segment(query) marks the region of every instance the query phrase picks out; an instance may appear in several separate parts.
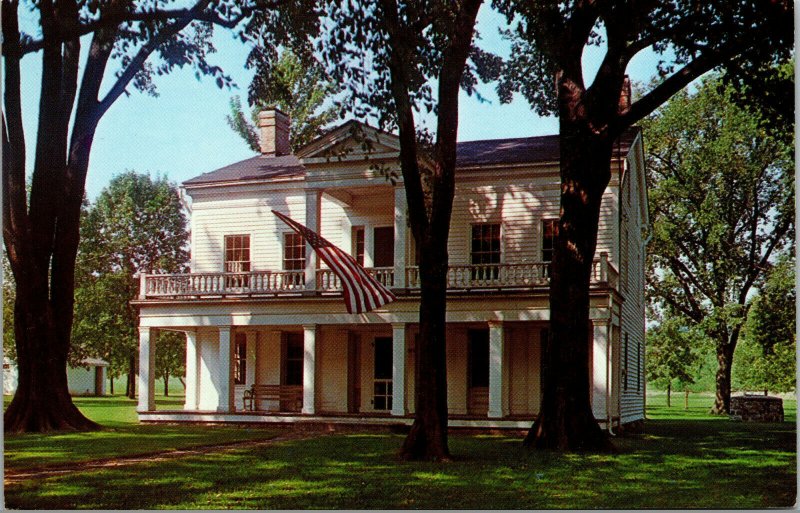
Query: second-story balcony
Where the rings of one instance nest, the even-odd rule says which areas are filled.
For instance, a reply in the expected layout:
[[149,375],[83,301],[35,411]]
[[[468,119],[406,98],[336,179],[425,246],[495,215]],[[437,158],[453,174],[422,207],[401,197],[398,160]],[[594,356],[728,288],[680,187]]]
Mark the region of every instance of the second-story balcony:
[[[329,269],[318,269],[316,273],[315,287],[307,287],[304,270],[269,270],[235,273],[140,274],[140,300],[170,298],[263,297],[340,294],[342,289],[338,277]],[[524,263],[466,265],[450,265],[448,272],[448,292],[501,291],[545,289],[549,286],[549,262],[530,262]],[[396,287],[395,269],[391,267],[377,267],[365,269],[376,279],[400,295],[420,293],[420,275],[418,267],[405,267],[405,287]],[[592,262],[591,285],[616,289],[619,281],[619,272],[608,260],[607,254],[601,253],[600,257]]]

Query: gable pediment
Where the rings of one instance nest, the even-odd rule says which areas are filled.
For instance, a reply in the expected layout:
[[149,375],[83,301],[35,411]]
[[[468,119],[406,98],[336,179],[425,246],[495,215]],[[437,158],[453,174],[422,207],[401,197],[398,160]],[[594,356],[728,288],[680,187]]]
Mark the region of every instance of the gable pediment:
[[363,123],[355,121],[350,121],[336,128],[297,151],[296,155],[301,161],[310,163],[323,161],[350,160],[356,159],[362,160],[371,156],[378,157],[393,156],[399,152],[399,140],[396,135],[378,130]]

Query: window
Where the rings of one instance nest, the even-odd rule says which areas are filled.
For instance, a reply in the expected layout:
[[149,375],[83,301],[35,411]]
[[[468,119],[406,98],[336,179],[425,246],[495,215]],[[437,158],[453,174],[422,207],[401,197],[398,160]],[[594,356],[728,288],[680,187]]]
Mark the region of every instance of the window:
[[284,251],[283,266],[284,270],[301,270],[305,269],[305,257],[306,245],[304,239],[298,234],[293,232],[284,234]]
[[304,363],[303,358],[304,349],[303,344],[303,333],[286,333],[284,341],[284,351],[282,383],[284,385],[303,386],[303,367]]
[[250,235],[229,235],[225,237],[225,272],[238,273],[250,271]]
[[365,231],[363,226],[352,227],[352,254],[360,266],[364,266],[365,238]]
[[489,223],[472,225],[471,262],[473,266],[472,273],[472,279],[476,280],[497,279],[499,272],[499,267],[493,264],[499,264],[501,260],[500,227],[499,223],[490,224]]
[[235,338],[234,367],[234,384],[246,384],[246,335],[243,333],[237,333]]
[[557,231],[557,227],[558,219],[547,219],[542,221],[542,262],[552,262],[555,243],[555,239]]
[[373,406],[374,410],[392,410],[393,383],[392,381],[393,359],[393,339],[390,337],[376,337],[374,341],[374,373]]
[[[228,273],[249,273],[251,269],[250,254],[250,235],[227,235],[224,240],[225,250],[224,272]],[[243,275],[238,276],[229,276],[225,278],[226,287],[232,287],[237,288],[249,286],[249,276]]]
[[636,376],[637,380],[637,389],[636,387],[637,392],[641,390],[642,379],[643,357],[642,352],[637,345],[637,372]]
[[626,331],[623,338],[623,365],[622,372],[623,386],[623,390],[628,390],[628,368],[629,346],[629,336]]

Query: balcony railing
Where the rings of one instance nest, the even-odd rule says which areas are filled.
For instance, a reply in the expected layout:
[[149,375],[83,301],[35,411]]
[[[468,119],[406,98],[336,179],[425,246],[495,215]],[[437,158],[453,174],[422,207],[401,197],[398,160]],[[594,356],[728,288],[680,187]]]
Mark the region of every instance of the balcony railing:
[[[140,299],[169,297],[264,296],[298,294],[305,292],[333,293],[341,291],[341,284],[337,276],[329,269],[321,269],[316,271],[316,287],[311,291],[305,286],[305,270],[279,271],[255,271],[240,273],[140,274]],[[527,289],[547,287],[549,283],[549,262],[532,262],[528,263],[465,265],[451,265],[448,271],[448,288],[455,291],[503,289]],[[606,253],[592,263],[591,282],[595,285],[605,285],[617,289],[619,272],[609,263]],[[395,287],[394,268],[389,267],[367,268],[369,273],[388,288]],[[405,289],[414,291],[420,289],[420,275],[418,267],[406,267]]]

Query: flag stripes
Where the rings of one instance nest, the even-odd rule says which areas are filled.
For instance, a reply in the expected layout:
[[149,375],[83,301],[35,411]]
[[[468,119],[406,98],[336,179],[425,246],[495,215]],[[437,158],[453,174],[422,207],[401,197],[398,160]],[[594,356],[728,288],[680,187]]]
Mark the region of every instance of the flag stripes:
[[277,211],[271,210],[275,215],[306,240],[323,262],[325,262],[338,277],[341,283],[348,313],[362,313],[370,311],[396,299],[395,295],[372,276],[352,257],[313,231]]

